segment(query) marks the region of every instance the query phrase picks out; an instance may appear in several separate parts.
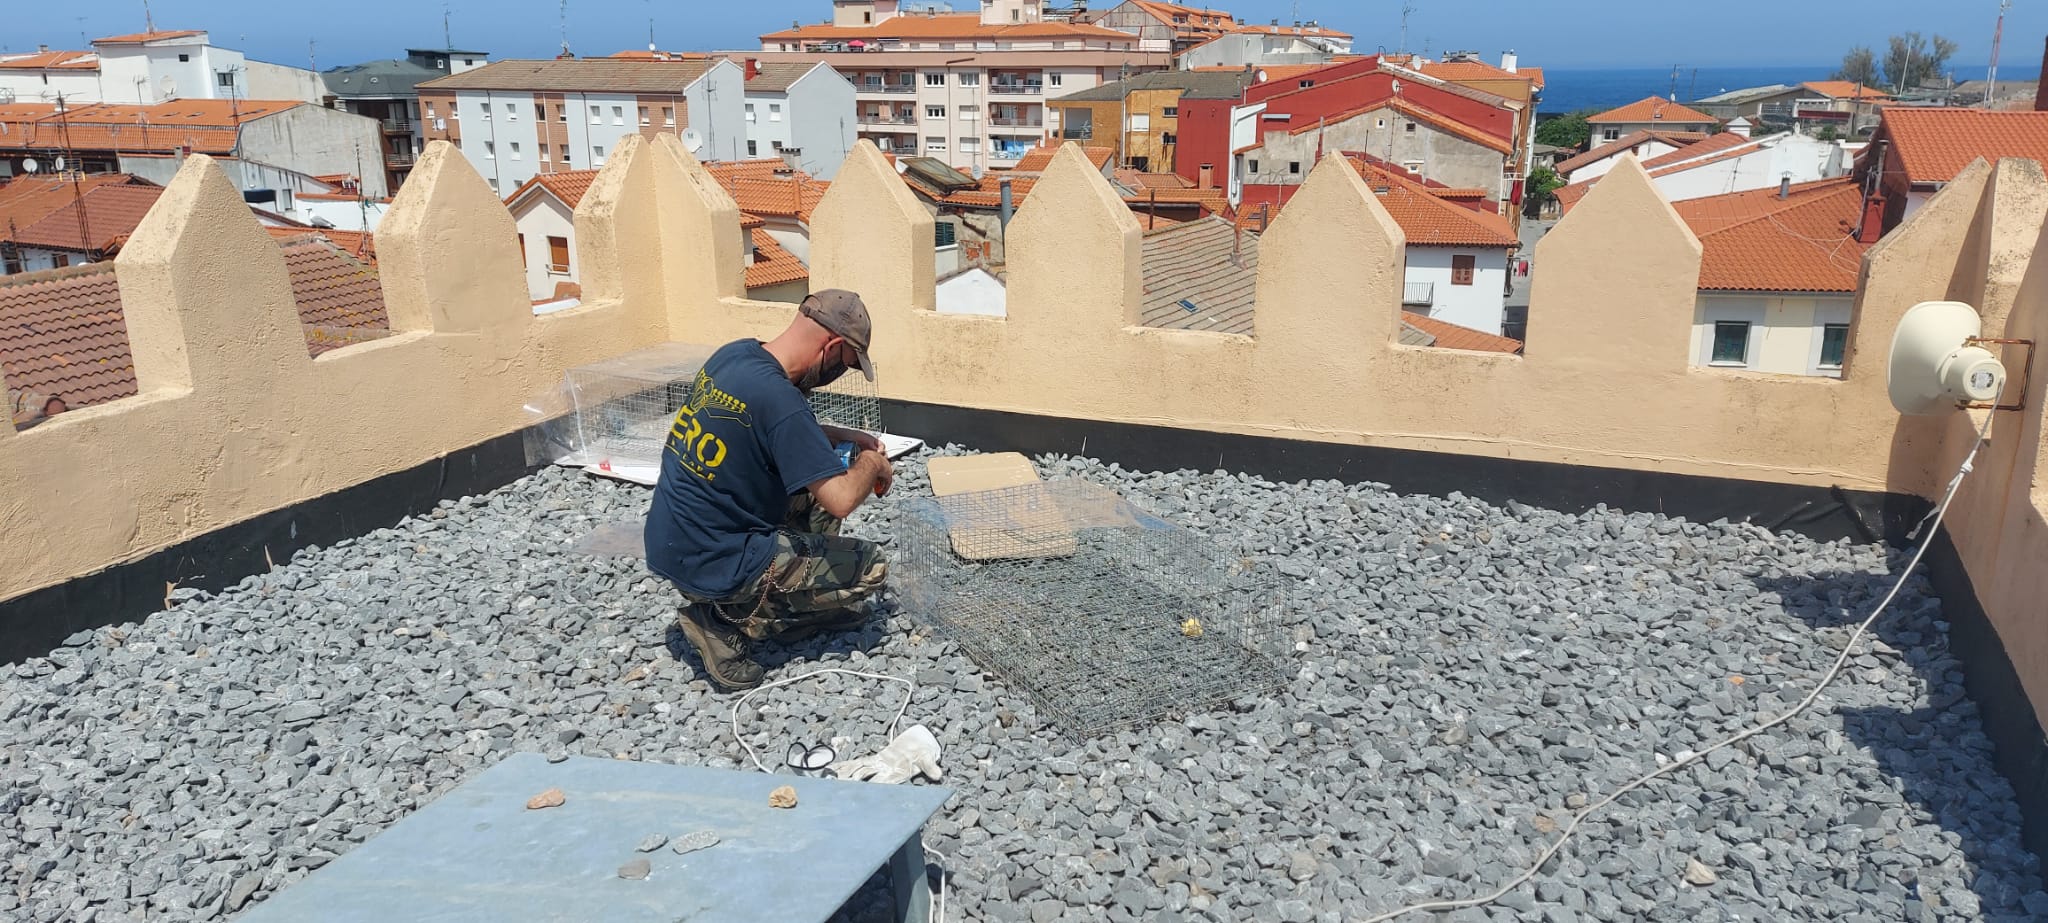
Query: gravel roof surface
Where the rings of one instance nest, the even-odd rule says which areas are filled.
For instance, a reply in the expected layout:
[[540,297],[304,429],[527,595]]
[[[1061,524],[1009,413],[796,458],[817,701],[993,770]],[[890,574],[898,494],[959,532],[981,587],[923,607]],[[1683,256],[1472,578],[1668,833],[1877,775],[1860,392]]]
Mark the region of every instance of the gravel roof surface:
[[[1584,799],[1802,696],[1888,581],[1883,549],[1602,510],[1576,515],[1322,482],[1279,484],[1225,474],[1133,474],[1082,459],[1041,459],[1042,472],[1107,482],[1145,508],[1275,564],[1294,581],[1285,692],[1085,742],[1060,737],[1028,704],[899,612],[854,634],[766,651],[773,678],[828,664],[893,673],[919,682],[909,716],[936,731],[956,797],[926,835],[952,861],[953,920],[1349,920],[1417,898],[1475,894],[1519,870]],[[632,559],[586,557],[566,550],[594,527],[641,514],[649,493],[557,469],[293,561],[215,598],[191,595],[142,624],[82,633],[53,655],[0,670],[0,919],[69,921],[218,919],[285,886],[513,750],[541,750],[731,767],[744,760],[726,725],[728,704],[672,653],[675,594]],[[1938,605],[1916,577],[1880,634],[1812,714],[1622,799],[1527,889],[1451,920],[1955,920],[2048,918],[2035,859],[2018,844],[2019,819],[1948,647]],[[762,693],[744,731],[764,753],[842,735],[851,756],[880,746],[897,687],[832,676]],[[886,538],[892,502],[859,513],[852,531]],[[880,919],[879,878],[840,916]],[[903,463],[897,491],[925,491],[921,458]]]

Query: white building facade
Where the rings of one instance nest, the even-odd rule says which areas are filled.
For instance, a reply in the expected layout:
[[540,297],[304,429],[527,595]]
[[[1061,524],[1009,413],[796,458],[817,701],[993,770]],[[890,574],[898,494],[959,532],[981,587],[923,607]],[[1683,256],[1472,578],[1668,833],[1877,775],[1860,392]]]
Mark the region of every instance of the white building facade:
[[1509,259],[1505,248],[1470,248],[1409,245],[1405,250],[1404,304],[1433,318],[1488,333],[1501,334],[1504,326]]
[[248,60],[241,52],[212,45],[205,30],[151,31],[96,39],[90,52],[41,50],[33,53],[0,54],[0,103],[25,102],[55,103],[61,97],[67,105],[97,103],[150,105],[177,99],[269,99],[320,102],[323,82],[312,70]]
[[761,65],[750,59],[742,65],[749,74],[746,84],[745,107],[748,158],[780,157],[794,169],[829,182],[854,145],[857,135],[855,87],[834,69],[822,63],[792,63]]
[[1691,366],[1792,375],[1841,377],[1854,296],[1804,293],[1700,293],[1690,344]]
[[507,60],[419,85],[421,119],[427,140],[446,139],[454,143],[500,195],[507,195],[539,174],[601,168],[624,136],[675,134],[702,160],[738,160],[746,157],[745,76],[741,66],[729,60],[672,62],[605,59],[573,59],[548,61]]

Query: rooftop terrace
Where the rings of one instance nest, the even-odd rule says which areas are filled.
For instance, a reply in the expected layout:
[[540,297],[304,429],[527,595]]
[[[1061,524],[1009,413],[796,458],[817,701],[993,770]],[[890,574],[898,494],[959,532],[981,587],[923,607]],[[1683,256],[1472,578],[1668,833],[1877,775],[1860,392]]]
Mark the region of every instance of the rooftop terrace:
[[[779,676],[836,665],[915,678],[911,716],[939,734],[955,798],[930,830],[931,845],[949,858],[956,919],[1354,919],[1423,896],[1472,894],[1529,862],[1576,806],[1652,765],[1786,706],[1804,694],[1888,580],[1895,557],[1876,547],[1601,509],[1578,515],[1325,481],[1287,484],[1218,473],[1135,474],[1088,460],[1044,457],[1045,475],[1092,479],[1289,576],[1287,687],[1278,693],[1083,742],[1064,737],[1030,702],[899,612],[850,636],[769,650]],[[91,631],[0,679],[0,775],[11,803],[0,824],[22,886],[0,897],[0,914],[23,920],[217,919],[288,885],[509,752],[524,750],[727,767],[747,764],[727,722],[733,698],[711,693],[672,626],[677,598],[633,557],[587,557],[571,547],[598,526],[643,515],[649,492],[556,469],[297,559],[215,596],[187,593],[147,622]],[[1917,919],[2020,919],[2048,904],[1945,635],[1939,602],[1915,579],[1885,633],[1815,713],[1648,790],[1601,818],[1553,870],[1486,919],[1700,920]],[[865,682],[832,676],[755,696],[740,725],[757,751],[845,736],[856,751],[879,747],[895,700]],[[926,491],[921,458],[910,461],[891,498],[857,515],[854,533],[889,540],[900,499]],[[1715,870],[1717,884],[1686,884],[1688,859]],[[877,920],[871,891],[843,916]]]
[[[1291,582],[1289,686],[1281,693],[1082,743],[1056,735],[1028,705],[898,612],[852,639],[788,651],[784,675],[835,658],[914,678],[962,795],[932,829],[965,919],[1351,919],[1419,897],[1479,892],[1556,835],[1561,812],[1806,690],[1895,564],[1879,546],[1802,538],[1902,539],[1976,443],[1983,414],[1901,418],[1886,400],[1884,357],[1900,317],[1916,301],[1967,300],[1993,336],[2039,338],[2048,322],[2048,178],[2031,160],[1972,164],[1862,257],[1842,378],[1795,378],[1691,368],[1685,354],[1701,272],[1701,243],[1628,156],[1538,245],[1529,337],[1521,355],[1432,348],[1402,341],[1403,231],[1358,172],[1334,155],[1320,163],[1260,241],[1252,334],[1144,327],[1143,232],[1106,177],[1073,146],[1058,151],[1007,229],[1007,314],[995,318],[935,312],[932,219],[879,152],[862,143],[811,212],[812,285],[860,290],[874,313],[878,387],[892,428],[989,450],[1032,449],[1220,473],[1138,476],[1077,460],[1042,466],[1115,484],[1147,508],[1274,564]],[[209,158],[190,157],[114,262],[137,393],[0,434],[0,640],[17,663],[0,699],[0,844],[18,888],[0,895],[0,917],[177,919],[217,914],[271,892],[507,751],[534,747],[703,763],[733,760],[723,707],[663,643],[674,597],[631,560],[571,557],[565,543],[644,508],[645,492],[527,469],[528,403],[573,367],[662,342],[713,343],[779,330],[792,306],[745,299],[740,209],[711,173],[667,136],[624,139],[575,208],[582,305],[534,317],[509,214],[456,150],[433,143],[378,228],[378,281],[391,335],[309,355],[287,258]],[[2021,839],[2048,845],[2048,757],[2039,723],[2048,702],[2048,488],[2038,479],[2048,368],[2007,347],[2021,410],[2001,412],[1906,598],[1815,711],[1621,800],[1529,888],[1457,919],[1649,919],[2039,919],[2048,909]],[[875,734],[870,689],[820,682],[772,692],[745,728],[763,744],[815,733]],[[893,499],[855,525],[886,534]],[[1270,485],[1247,470],[1323,479]]]

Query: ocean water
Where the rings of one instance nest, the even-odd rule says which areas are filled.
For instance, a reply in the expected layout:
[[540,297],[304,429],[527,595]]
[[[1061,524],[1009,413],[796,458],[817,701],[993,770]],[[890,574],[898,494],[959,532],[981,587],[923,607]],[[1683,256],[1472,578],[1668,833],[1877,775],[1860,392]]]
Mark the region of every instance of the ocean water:
[[[1673,71],[1669,68],[1578,69],[1544,67],[1546,85],[1539,112],[1562,113],[1584,108],[1607,109],[1651,96],[1668,97],[1674,89]],[[1720,67],[1680,68],[1675,83],[1678,100],[1688,101],[1737,89],[1775,84],[1797,85],[1803,82],[1828,79],[1837,64],[1818,64],[1810,66]],[[1998,76],[2002,84],[2006,80],[2036,80],[2039,75],[2039,67],[2003,65]],[[1983,65],[1958,65],[1952,69],[1958,81],[1984,79]]]

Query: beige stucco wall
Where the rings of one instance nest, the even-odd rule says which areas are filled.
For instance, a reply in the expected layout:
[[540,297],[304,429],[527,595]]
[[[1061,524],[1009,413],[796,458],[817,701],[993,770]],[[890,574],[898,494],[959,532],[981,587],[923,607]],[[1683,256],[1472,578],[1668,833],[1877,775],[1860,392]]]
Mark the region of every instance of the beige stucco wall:
[[[1327,442],[1932,495],[1968,446],[1967,419],[1903,420],[1886,403],[1882,359],[1899,316],[1916,301],[1958,296],[1984,306],[1988,330],[2038,334],[2048,291],[2040,252],[2048,184],[2032,164],[1975,165],[1866,255],[1844,378],[1795,378],[1692,368],[1689,362],[1700,246],[1629,157],[1538,245],[1531,338],[1524,357],[1407,347],[1396,343],[1406,242],[1375,196],[1341,160],[1320,163],[1262,242],[1256,337],[1138,327],[1140,227],[1104,178],[1071,146],[1058,155],[1009,228],[1007,314],[997,317],[936,313],[931,217],[872,145],[859,145],[812,220],[811,285],[860,290],[873,311],[882,395],[904,400]],[[584,305],[537,319],[531,314],[509,214],[471,167],[445,143],[432,145],[379,229],[380,268],[396,335],[306,359],[281,257],[219,170],[202,156],[187,164],[116,262],[143,394],[64,415],[22,434],[0,428],[0,542],[16,565],[0,575],[0,600],[146,554],[197,534],[413,465],[524,426],[523,404],[574,365],[668,339],[709,344],[776,332],[793,307],[744,298],[738,207],[674,137],[621,143],[574,217]],[[2038,703],[2048,698],[2048,631],[2031,614],[2048,594],[2048,528],[2034,466],[2044,450],[2040,408],[2048,373],[2036,369],[2028,414],[2003,416],[1951,522],[1960,548]]]

